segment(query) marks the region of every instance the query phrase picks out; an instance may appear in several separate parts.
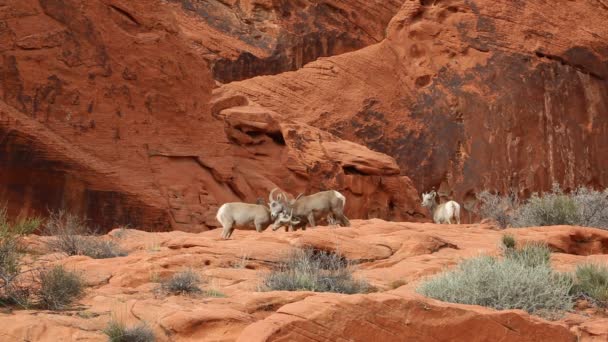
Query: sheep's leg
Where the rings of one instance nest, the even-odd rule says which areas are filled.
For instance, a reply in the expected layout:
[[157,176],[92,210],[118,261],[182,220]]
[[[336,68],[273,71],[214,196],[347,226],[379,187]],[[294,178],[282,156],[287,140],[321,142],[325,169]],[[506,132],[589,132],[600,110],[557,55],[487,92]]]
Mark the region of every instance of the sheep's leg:
[[289,226],[289,232],[294,232],[295,230],[293,225],[291,223]]
[[316,226],[315,221],[314,212],[312,212],[307,216],[308,220],[308,221],[311,226],[311,227],[315,227]]
[[263,231],[264,227],[263,227],[261,222],[257,221],[254,221],[255,228],[258,233],[261,233]]
[[232,232],[233,222],[229,222],[229,223],[224,224],[221,236],[224,239],[228,239],[230,236]]
[[330,225],[332,226],[337,224],[337,222],[333,215],[331,214],[333,213],[328,213],[327,217],[327,221],[328,225]]
[[344,215],[343,210],[337,210],[333,211],[333,213],[338,219],[341,223],[342,226],[346,227],[350,226],[350,222],[346,216]]
[[341,214],[341,220],[344,227],[348,227],[350,226],[350,222],[348,218],[343,214]]

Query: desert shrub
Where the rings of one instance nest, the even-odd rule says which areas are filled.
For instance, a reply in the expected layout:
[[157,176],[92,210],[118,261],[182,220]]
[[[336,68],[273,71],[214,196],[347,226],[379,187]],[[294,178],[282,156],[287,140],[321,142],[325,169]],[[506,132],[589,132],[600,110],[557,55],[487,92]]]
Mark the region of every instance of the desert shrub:
[[144,323],[138,325],[133,327],[128,327],[123,323],[113,320],[108,323],[108,326],[102,331],[108,338],[109,342],[155,342],[155,337],[154,333],[151,328]]
[[37,294],[39,298],[40,306],[52,310],[61,310],[79,298],[84,293],[84,283],[81,277],[77,274],[73,272],[65,270],[64,266],[54,266],[52,268],[40,271],[38,282],[40,287]]
[[51,212],[43,230],[48,234],[54,237],[46,242],[50,250],[64,253],[69,256],[78,255],[84,255],[92,258],[99,259],[118,257],[127,255],[126,251],[122,250],[117,244],[111,241],[103,241],[94,236],[96,232],[87,225],[85,220],[63,211]]
[[207,297],[219,298],[223,298],[227,297],[225,294],[218,290],[214,289],[209,289],[204,291],[204,295]]
[[506,234],[502,236],[501,241],[501,246],[503,250],[508,250],[515,249],[516,245],[516,241],[514,236],[509,234]]
[[505,228],[511,224],[513,219],[513,212],[518,208],[518,200],[517,195],[513,193],[508,196],[502,196],[495,194],[493,194],[486,190],[481,192],[476,196],[479,203],[479,208],[477,211],[482,218],[490,219],[497,223],[500,228]]
[[543,193],[541,197],[535,193],[527,200],[525,204],[519,207],[515,214],[513,222],[513,227],[543,226],[558,225],[576,225],[579,221],[579,216],[577,204],[571,196],[564,194],[560,187],[554,184],[552,192]]
[[22,285],[21,281],[25,273],[30,271],[23,271],[23,257],[25,248],[22,242],[22,236],[30,233],[37,229],[41,223],[41,219],[37,218],[24,218],[12,223],[8,220],[5,206],[0,208],[0,305],[16,305],[27,306],[30,291],[28,287]]
[[343,258],[339,254],[312,250],[314,249],[297,249],[289,254],[276,268],[263,278],[262,285],[262,290],[305,291],[346,293],[344,294],[364,293],[369,291],[370,287],[365,281],[354,279],[349,263]]
[[161,288],[167,293],[184,295],[182,294],[189,294],[200,293],[202,292],[199,286],[200,282],[200,278],[197,274],[190,270],[185,271],[181,272],[175,274],[169,279],[161,283]]
[[568,194],[564,193],[558,184],[554,184],[551,191],[540,194],[535,193],[521,205],[516,195],[500,196],[484,191],[477,195],[479,206],[478,212],[481,217],[491,219],[496,222],[502,228],[509,226],[518,227],[561,225],[575,225],[608,229],[608,189],[601,191],[594,190],[586,187],[580,187]]
[[575,273],[576,283],[573,292],[577,295],[582,295],[592,299],[594,301],[601,306],[608,306],[608,266],[604,265],[589,263],[577,266]]
[[600,191],[584,187],[579,187],[572,195],[573,199],[576,204],[578,211],[578,220],[576,224],[581,226],[594,227],[608,229],[608,189]]
[[573,279],[565,274],[555,273],[547,264],[530,267],[519,259],[513,258],[505,258],[501,260],[488,256],[483,256],[463,261],[456,269],[443,274],[422,283],[417,290],[420,294],[447,302],[478,305],[489,307],[499,310],[514,309],[520,309],[545,317],[551,317],[557,313],[571,308],[573,303],[570,291],[573,285]]
[[529,242],[520,247],[507,249],[504,250],[504,255],[506,259],[509,259],[519,263],[527,267],[550,266],[550,262],[551,252],[549,248],[545,243],[539,242]]
[[88,237],[81,246],[80,254],[88,256],[95,259],[102,259],[126,256],[128,253],[118,246],[115,242],[111,241],[98,240],[92,237]]

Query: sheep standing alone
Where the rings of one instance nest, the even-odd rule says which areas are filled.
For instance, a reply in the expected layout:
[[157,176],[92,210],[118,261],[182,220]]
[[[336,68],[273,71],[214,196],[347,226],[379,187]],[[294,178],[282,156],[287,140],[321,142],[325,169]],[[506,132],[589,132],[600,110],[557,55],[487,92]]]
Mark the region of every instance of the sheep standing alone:
[[457,224],[460,224],[460,205],[456,202],[452,200],[438,205],[435,200],[437,195],[434,190],[429,193],[422,193],[422,201],[421,206],[429,208],[432,215],[433,221],[437,224],[445,223],[452,224],[452,220],[455,220]]

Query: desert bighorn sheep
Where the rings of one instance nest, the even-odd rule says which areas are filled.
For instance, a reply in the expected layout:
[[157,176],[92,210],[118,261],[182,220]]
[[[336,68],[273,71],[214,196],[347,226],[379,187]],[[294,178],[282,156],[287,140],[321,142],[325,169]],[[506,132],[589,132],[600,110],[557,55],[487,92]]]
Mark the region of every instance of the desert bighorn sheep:
[[295,200],[288,201],[284,193],[280,193],[275,199],[273,195],[279,188],[274,188],[269,195],[271,217],[275,218],[281,213],[285,213],[290,212],[290,217],[301,218],[306,218],[311,227],[315,227],[315,218],[325,215],[332,215],[332,221],[340,222],[342,226],[350,226],[350,222],[344,214],[344,208],[346,199],[340,192],[333,190],[324,191],[306,196],[299,195]]
[[252,229],[254,226],[257,232],[261,232],[268,227],[271,222],[271,217],[270,212],[267,206],[263,205],[238,202],[224,203],[218,210],[216,218],[219,221],[223,228],[221,236],[224,239],[228,239],[236,227],[243,229]]
[[429,193],[422,193],[422,201],[421,205],[428,208],[431,212],[433,219],[436,224],[446,223],[448,224],[452,224],[452,219],[454,219],[458,225],[460,222],[460,205],[456,202],[451,200],[447,202],[438,205],[435,199],[437,194],[434,189]]

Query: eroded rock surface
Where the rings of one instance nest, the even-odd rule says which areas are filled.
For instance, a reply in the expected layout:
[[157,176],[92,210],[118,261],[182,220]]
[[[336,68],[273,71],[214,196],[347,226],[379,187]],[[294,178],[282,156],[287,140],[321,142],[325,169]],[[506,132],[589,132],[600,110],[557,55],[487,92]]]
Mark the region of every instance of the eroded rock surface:
[[387,38],[380,43],[354,52],[318,60],[295,72],[231,83],[215,91],[222,96],[245,96],[252,102],[279,113],[286,118],[296,119],[394,157],[405,175],[413,179],[418,192],[436,187],[443,196],[459,200],[467,210],[474,206],[475,194],[484,189],[507,192],[510,188],[525,198],[535,191],[549,190],[554,181],[566,188],[574,188],[582,184],[602,188],[608,186],[608,176],[605,156],[608,141],[608,29],[604,22],[608,14],[608,7],[601,1],[564,2],[560,7],[543,1],[522,1],[446,0],[442,1],[406,1],[387,27]]
[[[245,99],[210,102],[212,89],[216,86],[209,65],[192,39],[214,39],[216,32],[201,28],[201,17],[193,18],[185,13],[190,7],[157,0],[138,1],[100,0],[33,1],[7,1],[2,8],[2,66],[0,139],[0,201],[8,203],[10,216],[44,214],[50,209],[64,208],[89,218],[103,229],[123,223],[153,231],[176,229],[198,231],[219,226],[214,216],[218,206],[229,201],[255,202],[257,198],[266,198],[270,189],[277,186],[294,195],[332,188],[344,192],[350,202],[346,213],[353,218],[421,219],[423,215],[411,180],[403,176],[393,158],[346,141],[301,122],[284,119],[253,106]],[[250,9],[244,2],[239,5],[259,14],[257,1]],[[229,5],[221,15],[229,16]],[[269,8],[281,8],[277,3]],[[237,34],[231,31],[220,35]]]
[[[400,223],[375,220],[352,220],[352,228],[323,227],[290,233],[268,230],[262,233],[236,230],[231,240],[221,240],[218,230],[201,233],[171,232],[153,233],[128,229],[116,229],[102,238],[116,242],[130,253],[125,257],[96,260],[83,256],[68,257],[48,251],[44,242],[51,237],[28,236],[26,242],[38,265],[59,264],[81,273],[88,286],[85,296],[70,310],[58,312],[15,310],[0,313],[3,334],[11,341],[51,341],[76,339],[88,341],[105,341],[102,330],[112,317],[131,325],[144,320],[154,331],[159,341],[296,341],[382,338],[387,341],[400,341],[407,339],[442,341],[484,341],[498,339],[513,341],[537,341],[544,340],[567,341],[598,341],[608,335],[605,311],[587,307],[575,310],[558,321],[550,322],[518,310],[496,311],[476,306],[444,303],[417,295],[415,290],[421,280],[454,266],[462,260],[482,254],[498,255],[501,236],[505,233],[513,234],[519,241],[545,241],[553,248],[552,266],[560,271],[571,271],[583,261],[608,262],[606,251],[589,248],[587,254],[570,251],[572,236],[595,237],[577,244],[601,244],[608,240],[608,233],[602,230],[568,226],[499,230],[489,225],[439,225],[423,223]],[[260,279],[293,248],[304,246],[326,251],[337,251],[356,264],[355,276],[368,280],[376,289],[377,293],[350,295],[306,292],[260,291]],[[220,291],[225,298],[213,298],[202,295],[186,296],[169,296],[158,291],[158,282],[190,268],[204,279],[202,289]]]

